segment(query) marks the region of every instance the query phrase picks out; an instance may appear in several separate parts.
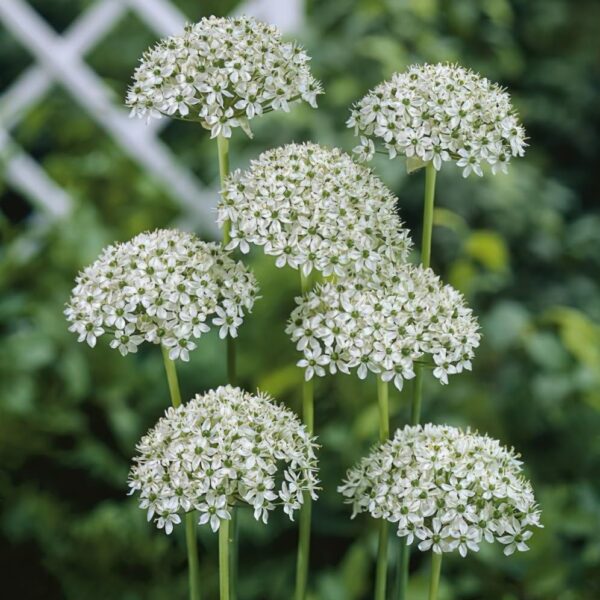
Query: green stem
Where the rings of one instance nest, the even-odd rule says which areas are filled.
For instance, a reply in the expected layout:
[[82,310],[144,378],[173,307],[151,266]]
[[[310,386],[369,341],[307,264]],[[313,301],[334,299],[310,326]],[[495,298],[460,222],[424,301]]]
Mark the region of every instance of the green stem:
[[[225,180],[229,175],[229,140],[220,134],[217,138],[218,153],[220,184],[222,190],[223,189]],[[226,246],[230,241],[230,227],[231,225],[229,221],[225,221],[223,225],[223,244]]]
[[219,169],[221,187],[229,174],[229,139],[222,135],[218,135],[217,138],[218,155],[219,163]]
[[296,577],[295,600],[304,600],[306,596],[308,577],[310,550],[311,516],[312,510],[312,499],[309,493],[304,493],[304,501],[300,511],[299,522],[299,537],[297,554]]
[[[437,173],[431,161],[425,166],[425,188],[423,206],[423,225],[421,249],[421,260],[423,267],[429,268],[431,263],[431,253],[435,191],[436,177]],[[405,600],[408,581],[408,576],[410,552],[410,547],[400,540],[400,545],[397,579],[397,600]],[[424,371],[424,364],[415,364],[415,375],[414,379],[410,422],[413,426],[419,424],[421,415],[422,395]]]
[[[311,435],[314,430],[314,378],[308,381],[303,380],[302,399],[302,415],[303,421]],[[301,291],[304,295],[310,288],[310,280],[302,274],[300,270]]]
[[434,203],[435,192],[436,170],[431,161],[426,166],[425,178],[424,210],[423,213],[423,226],[421,252],[421,259],[422,265],[426,268],[430,267],[431,257],[431,248],[433,221]]
[[314,378],[309,381],[303,381],[302,416],[303,422],[311,435],[314,431]]
[[420,421],[422,399],[423,381],[423,376],[424,374],[422,365],[415,365],[415,377],[413,381],[413,390],[411,412],[411,425],[418,425]]
[[385,600],[386,596],[387,567],[388,541],[388,523],[385,519],[381,519],[379,523],[378,555],[376,569],[375,596],[374,595],[375,600]]
[[236,370],[236,366],[237,362],[236,357],[236,349],[235,338],[228,336],[227,339],[227,380],[230,385],[235,386],[237,381]]
[[[230,558],[230,600],[236,600],[237,593],[238,551],[238,530],[237,507],[232,508],[232,517],[230,525],[230,550],[229,554]],[[223,189],[225,180],[229,175],[230,168],[229,163],[229,140],[220,134],[217,138],[220,183],[221,189]],[[237,376],[236,343],[235,338],[228,336],[226,341],[227,379],[230,385],[235,386],[237,382]],[[226,247],[231,240],[230,232],[231,228],[231,222],[225,221],[223,225],[223,246]]]
[[[188,561],[190,600],[200,600],[201,596],[200,589],[200,581],[199,566],[195,519],[195,512],[192,511],[185,514],[185,530]],[[181,405],[181,396],[176,369],[174,361],[169,358],[168,349],[161,345],[161,347],[171,400],[173,407],[177,407]]]
[[399,554],[396,586],[397,600],[406,600],[407,592],[408,577],[407,576],[409,568],[410,551],[410,547],[406,544],[406,540],[402,538],[398,538],[399,548]]
[[[229,140],[220,134],[217,138],[218,154],[220,181],[221,189],[223,189],[225,181],[229,174]],[[236,385],[236,354],[235,339],[229,336],[227,337],[227,374],[229,385]],[[230,229],[231,225],[229,221],[225,221],[223,225],[223,245],[227,246],[230,241]]]
[[[426,165],[425,172],[425,188],[423,206],[423,225],[421,249],[421,259],[423,267],[429,268],[431,263],[431,251],[433,224],[434,202],[435,197],[436,171],[432,161]],[[418,363],[415,367],[415,375],[411,416],[411,424],[415,425],[420,422],[423,376],[423,365]]]
[[193,511],[186,513],[185,518],[186,542],[188,557],[189,583],[190,593],[190,600],[200,600],[201,597],[200,590],[199,561],[196,534],[196,513]]
[[377,390],[379,414],[379,437],[381,442],[385,442],[389,437],[389,395],[388,384],[381,379],[377,377]]
[[[304,493],[304,499],[299,518],[299,534],[297,554],[295,600],[304,600],[306,596],[309,566],[311,526],[312,504],[312,499],[309,493]],[[303,377],[302,392],[302,419],[309,433],[314,433],[314,379],[307,381]],[[303,294],[307,292],[309,288],[309,280],[300,272],[301,289]]]
[[304,294],[309,291],[310,287],[310,282],[309,277],[305,276],[300,268],[299,273],[300,275],[301,293]]
[[223,518],[220,523],[219,532],[219,570],[220,600],[230,600],[230,586],[229,563],[230,529],[229,524],[229,520]]
[[169,353],[168,349],[161,345],[162,354],[167,378],[172,406],[177,407],[181,405],[181,397],[177,374],[174,361],[169,358]]
[[[386,596],[388,556],[388,522],[383,518],[379,524],[379,535],[375,584],[375,600],[385,600]],[[389,437],[389,395],[388,384],[378,377],[377,380],[377,390],[379,414],[379,437],[381,442],[385,442]]]
[[230,584],[230,600],[236,600],[237,594],[237,582],[238,560],[239,523],[238,518],[238,506],[234,506],[230,508],[231,518],[229,528],[229,562]]
[[429,600],[437,600],[439,585],[441,569],[442,558],[442,554],[433,552],[432,553],[431,572],[430,579]]

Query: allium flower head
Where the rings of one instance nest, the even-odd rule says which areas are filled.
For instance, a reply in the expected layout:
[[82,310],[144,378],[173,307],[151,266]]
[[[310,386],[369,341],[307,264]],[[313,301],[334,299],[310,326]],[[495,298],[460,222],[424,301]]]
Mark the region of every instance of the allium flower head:
[[263,394],[254,395],[227,385],[197,396],[187,403],[167,410],[164,417],[140,440],[129,479],[131,493],[140,492],[140,507],[147,510],[148,521],[154,519],[158,527],[170,533],[174,525],[180,522],[180,513],[198,510],[200,524],[210,524],[213,531],[218,531],[222,519],[231,519],[230,508],[237,504],[249,504],[254,510],[254,518],[266,523],[270,512],[279,504],[292,520],[294,512],[302,506],[305,491],[316,500],[317,474],[316,444],[294,413]]
[[196,121],[211,132],[212,137],[219,135],[230,137],[232,128],[241,127],[250,135],[249,120],[266,112],[277,110],[289,111],[289,104],[304,100],[316,108],[316,96],[322,92],[321,86],[312,76],[308,67],[309,57],[297,44],[283,42],[279,30],[275,27],[247,17],[233,18],[219,18],[211,16],[195,24],[188,24],[182,35],[164,39],[145,53],[135,73],[127,95],[127,105],[131,107],[133,116],[148,117],[172,116],[183,120]]
[[251,311],[258,291],[256,280],[243,264],[232,260],[219,244],[203,242],[192,234],[173,230],[157,230],[140,234],[128,242],[112,245],[104,249],[99,258],[79,274],[65,313],[68,321],[72,323],[69,329],[79,335],[79,341],[94,347],[98,338],[106,333],[112,338],[110,344],[124,355],[136,351],[138,346],[145,341],[162,345],[169,349],[170,359],[189,360],[189,351],[196,347],[195,340],[210,329],[209,322],[220,327],[220,337],[237,336],[237,328],[242,324],[245,313]]
[[262,153],[246,172],[235,171],[225,183],[218,209],[219,222],[230,221],[232,242],[228,248],[238,247],[247,253],[251,244],[262,246],[266,254],[275,256],[278,268],[288,265],[308,275],[314,268],[325,275],[342,275],[373,272],[382,261],[404,262],[410,248],[410,240],[396,212],[396,200],[383,183],[366,168],[357,164],[342,151],[308,143],[288,145]]
[[361,138],[361,144],[354,150],[363,160],[370,160],[375,152],[375,142],[381,142],[392,159],[398,154],[422,162],[432,161],[438,171],[443,162],[452,161],[462,168],[464,178],[473,172],[482,176],[482,163],[490,164],[493,173],[506,170],[512,156],[522,156],[526,145],[524,129],[520,123],[507,92],[498,85],[463,67],[449,64],[412,65],[406,72],[393,75],[391,80],[381,83],[353,106],[348,124]]
[[367,511],[374,518],[387,520],[398,525],[397,536],[405,538],[408,545],[416,541],[420,550],[439,553],[457,551],[464,557],[470,551],[478,551],[480,543],[497,541],[504,545],[504,553],[510,556],[515,550],[526,551],[533,527],[540,527],[540,511],[535,501],[531,485],[522,475],[521,462],[514,450],[505,448],[496,440],[452,427],[429,425],[407,426],[397,431],[392,439],[378,446],[347,473],[346,479],[338,489],[353,507],[353,515]]
[[296,301],[300,303],[291,315],[286,331],[304,355],[297,365],[304,368],[306,379],[340,371],[347,374],[355,368],[359,377],[365,379],[369,371],[377,374],[385,381],[393,381],[397,389],[402,389],[404,380],[415,377],[414,366],[416,362],[433,361],[433,375],[443,383],[447,383],[449,375],[471,368],[471,360],[479,343],[478,324],[470,309],[465,305],[462,295],[449,285],[443,285],[432,270],[406,264],[398,268],[386,285],[367,286],[357,279],[349,279],[317,286],[307,294]]

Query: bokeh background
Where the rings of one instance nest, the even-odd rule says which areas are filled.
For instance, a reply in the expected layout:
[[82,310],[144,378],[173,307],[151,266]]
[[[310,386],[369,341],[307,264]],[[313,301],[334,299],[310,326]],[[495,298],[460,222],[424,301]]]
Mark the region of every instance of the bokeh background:
[[[454,377],[445,388],[427,380],[423,418],[483,430],[520,450],[543,510],[544,529],[534,535],[530,552],[505,558],[498,548],[484,546],[479,554],[444,560],[441,600],[597,600],[600,596],[600,107],[600,4],[593,0],[313,0],[302,7],[302,22],[295,34],[313,58],[313,71],[327,89],[317,111],[302,107],[255,121],[253,142],[237,131],[232,142],[232,166],[244,167],[252,156],[275,145],[308,139],[350,150],[356,142],[345,126],[349,105],[390,73],[418,61],[458,61],[509,87],[530,136],[528,155],[512,164],[509,175],[466,180],[450,165],[439,175],[433,253],[435,270],[464,293],[480,318],[484,336],[472,373]],[[183,210],[176,193],[126,153],[59,83],[54,85],[15,122],[3,121],[0,99],[0,130],[10,130],[14,147],[4,144],[0,159],[0,554],[3,596],[10,599],[185,599],[187,586],[183,531],[168,537],[145,522],[145,516],[126,495],[127,470],[138,437],[159,418],[169,399],[159,352],[153,347],[123,358],[104,343],[92,351],[69,333],[61,312],[77,271],[95,258],[103,246],[149,229],[177,224],[209,234],[210,225],[196,213]],[[354,377],[330,377],[317,383],[316,428],[320,436],[323,492],[315,507],[311,567],[311,600],[357,600],[370,597],[376,541],[375,524],[365,517],[352,521],[334,489],[346,470],[377,439],[375,381],[360,383]],[[278,270],[258,252],[249,257],[265,296],[241,331],[241,381],[249,390],[259,386],[298,410],[300,374],[294,349],[282,330],[298,289],[297,273]],[[244,514],[241,526],[241,600],[289,599],[293,583],[296,527],[281,515],[262,527]],[[84,58],[114,93],[113,104],[119,105],[139,56],[157,35],[130,11]],[[215,145],[201,128],[173,121],[159,135],[181,165],[211,189],[217,178]],[[12,184],[7,169],[18,143],[72,199],[72,211],[54,219],[24,187]],[[372,166],[398,196],[400,214],[419,240],[423,173],[407,176],[402,163],[379,157]],[[210,334],[180,371],[184,397],[224,382],[224,346]],[[0,22],[0,94],[35,62],[12,28]],[[95,3],[88,0],[37,0],[28,5],[60,34]],[[209,14],[227,15],[237,4],[229,0],[171,0],[192,21]],[[216,539],[201,532],[201,559],[207,599],[216,595]],[[425,598],[429,559],[413,552],[410,599]],[[409,395],[392,393],[394,427],[407,422]]]

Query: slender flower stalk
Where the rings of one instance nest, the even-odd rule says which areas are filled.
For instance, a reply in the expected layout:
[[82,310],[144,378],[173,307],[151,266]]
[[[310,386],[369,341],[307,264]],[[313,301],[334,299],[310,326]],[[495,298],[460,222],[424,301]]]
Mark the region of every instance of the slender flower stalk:
[[389,396],[388,383],[377,377],[377,390],[379,414],[379,437],[381,442],[385,442],[389,437]]
[[[436,178],[437,172],[432,162],[428,162],[425,168],[425,188],[423,206],[422,238],[421,247],[421,263],[425,268],[429,268],[431,264],[431,253],[435,191]],[[410,556],[410,547],[401,539],[400,543],[397,570],[397,600],[405,600],[407,591]],[[424,367],[421,363],[415,366],[415,376],[413,383],[410,424],[416,426],[420,423],[423,389]]]
[[[379,523],[379,534],[375,588],[375,600],[385,600],[386,596],[388,555],[388,521],[382,518]],[[388,383],[377,377],[377,390],[379,414],[379,434],[380,442],[383,443],[387,441],[389,437],[389,396]]]
[[387,574],[388,552],[388,543],[389,523],[384,519],[380,519],[379,526],[378,551],[377,558],[375,582],[375,592],[374,596],[375,600],[386,600]]
[[302,420],[310,434],[314,434],[314,379],[309,380],[303,379],[302,390]]
[[229,551],[231,546],[229,528],[230,530],[230,522],[226,519],[222,519],[219,531],[219,576],[220,592],[219,596],[220,600],[231,600],[230,589],[230,575],[229,570],[230,562]]
[[188,558],[189,581],[190,595],[190,600],[200,600],[201,596],[201,592],[199,564],[196,530],[196,515],[193,511],[185,514],[186,543]]
[[314,433],[314,380],[308,380],[310,381],[303,380],[302,409],[302,418],[307,429],[310,433]]
[[236,600],[237,596],[237,587],[239,551],[239,518],[237,505],[233,505],[230,509],[231,519],[228,526],[228,539],[229,547],[228,551],[229,565],[229,600]]
[[299,523],[299,536],[297,556],[296,579],[295,600],[303,600],[306,596],[308,576],[310,552],[310,535],[312,507],[312,501],[308,493],[306,493],[304,503],[300,512]]
[[[237,585],[238,559],[239,553],[238,549],[239,533],[238,510],[237,505],[231,508],[231,522],[229,525],[229,569],[230,583],[229,588],[230,600],[236,600],[237,594]],[[217,137],[218,161],[219,165],[220,185],[220,189],[223,189],[225,181],[229,174],[230,165],[229,156],[229,140],[221,133]],[[236,386],[237,378],[237,368],[236,345],[234,338],[228,337],[226,343],[227,379],[229,385]],[[231,224],[229,220],[225,220],[222,225],[223,233],[223,246],[226,247],[230,241],[230,234]]]
[[176,368],[174,361],[170,359],[168,348],[161,346],[166,375],[169,389],[172,406],[177,407],[181,405],[181,397]]
[[[431,162],[426,165],[426,174],[423,215],[421,253],[421,263],[425,268],[429,268],[431,264],[431,249],[435,192],[436,170]],[[411,424],[416,425],[420,422],[420,418],[422,397],[423,371],[423,365],[417,365],[415,369],[415,374],[411,412]]]
[[[297,555],[295,600],[303,600],[306,596],[308,577],[310,553],[311,520],[312,512],[312,502],[310,494],[305,494],[304,502],[300,512],[299,523],[299,534]],[[314,431],[314,381],[303,378],[302,389],[302,419],[307,430],[311,435]],[[300,282],[302,295],[308,292],[310,285],[308,277],[300,270]]]
[[[192,511],[185,514],[185,530],[188,559],[189,588],[190,600],[200,600],[201,596],[200,587],[200,581],[199,564],[196,531],[196,513]],[[168,350],[162,345],[162,353],[172,405],[175,409],[181,405],[181,396],[176,369],[174,361],[170,359]]]
[[430,585],[429,592],[429,600],[437,600],[441,569],[442,559],[442,553],[432,552],[431,563]]
[[413,381],[411,412],[410,424],[414,425],[419,424],[420,420],[422,400],[423,382],[424,371],[423,370],[423,365],[417,365],[415,369],[415,377]]
[[[421,263],[424,268],[430,268],[431,264],[431,250],[435,191],[436,171],[432,162],[427,164],[425,171],[425,187],[423,215],[421,253]],[[413,398],[411,410],[411,425],[417,425],[420,421],[422,397],[423,373],[423,365],[417,365],[415,369],[415,376],[413,392]]]
[[[218,154],[219,170],[221,189],[224,189],[224,183],[229,174],[230,167],[229,164],[229,139],[220,134],[217,138]],[[225,247],[230,241],[230,229],[231,225],[229,220],[227,218],[223,223],[223,241]]]
[[410,548],[403,539],[398,541],[399,546],[398,563],[396,573],[396,583],[395,587],[397,600],[405,600],[407,597],[408,581],[408,577],[410,557]]
[[432,240],[433,218],[435,193],[436,177],[437,171],[430,161],[425,168],[425,191],[424,196],[423,225],[421,251],[421,263],[426,268],[431,267],[431,244]]
[[[220,181],[222,190],[224,187],[224,183],[229,174],[229,140],[222,135],[218,135],[217,139]],[[227,337],[227,369],[228,383],[231,385],[236,385],[237,374],[236,371],[236,355],[235,338]],[[229,220],[223,221],[223,246],[226,247],[230,241],[230,233],[231,225]]]

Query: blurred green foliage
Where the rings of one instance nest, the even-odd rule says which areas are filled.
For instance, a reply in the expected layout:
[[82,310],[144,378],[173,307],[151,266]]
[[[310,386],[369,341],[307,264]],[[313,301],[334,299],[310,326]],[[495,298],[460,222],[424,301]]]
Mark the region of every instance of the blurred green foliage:
[[[350,150],[355,141],[344,125],[350,104],[383,78],[415,61],[458,61],[509,87],[531,137],[527,158],[513,162],[509,175],[466,181],[450,166],[439,177],[433,257],[436,270],[466,294],[481,320],[484,338],[471,373],[456,377],[445,388],[426,381],[425,419],[481,429],[520,450],[542,506],[545,529],[534,536],[531,552],[507,558],[490,546],[465,560],[453,556],[444,562],[441,600],[596,600],[600,595],[600,188],[596,172],[600,161],[600,35],[600,5],[593,0],[363,0],[310,0],[302,40],[327,91],[317,112],[301,106],[288,115],[272,114],[257,122],[255,140],[233,139],[233,165],[243,167],[258,151],[294,140],[310,139]],[[92,351],[69,334],[61,312],[76,273],[107,243],[176,221],[179,212],[168,194],[121,152],[65,92],[56,86],[12,133],[77,200],[77,209],[68,222],[39,227],[34,205],[0,181],[0,286],[0,559],[5,597],[79,600],[113,598],[132,600],[186,597],[186,559],[181,530],[169,538],[145,523],[145,516],[125,494],[128,465],[138,438],[157,419],[169,401],[158,350],[151,348],[124,358],[104,344]],[[370,597],[376,541],[375,524],[364,518],[351,521],[334,488],[346,469],[376,438],[377,418],[374,383],[338,376],[318,382],[316,428],[320,436],[323,493],[314,510],[311,599],[354,600]],[[265,296],[241,332],[241,380],[250,390],[260,385],[298,410],[300,373],[294,366],[297,355],[282,330],[298,289],[297,274],[275,269],[271,261],[256,253],[250,257]],[[295,526],[280,515],[264,528],[243,514],[241,528],[241,600],[290,598],[296,539]],[[138,58],[154,37],[138,19],[130,15],[86,59],[121,98]],[[162,136],[176,154],[208,184],[217,178],[216,153],[205,131],[173,122]],[[214,334],[205,339],[180,374],[185,397],[225,381],[224,346]],[[373,167],[399,196],[401,215],[419,240],[422,172],[407,176],[401,162],[378,159]],[[5,89],[32,60],[8,32],[0,29],[0,88]],[[31,3],[61,31],[92,1],[38,0]],[[201,532],[202,571],[208,599],[216,594],[215,537]],[[174,2],[191,18],[227,12],[236,2]],[[411,600],[426,597],[427,559],[413,552]],[[394,427],[407,422],[408,391],[392,396]]]

